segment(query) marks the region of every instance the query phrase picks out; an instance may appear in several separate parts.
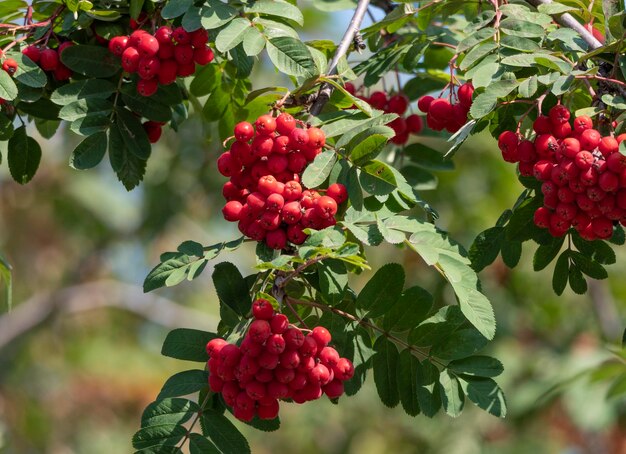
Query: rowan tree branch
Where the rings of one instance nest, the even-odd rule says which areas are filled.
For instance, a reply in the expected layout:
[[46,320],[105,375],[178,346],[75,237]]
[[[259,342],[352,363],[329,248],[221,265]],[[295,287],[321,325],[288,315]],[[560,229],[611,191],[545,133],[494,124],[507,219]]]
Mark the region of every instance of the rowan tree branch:
[[207,330],[216,329],[218,320],[202,312],[184,307],[166,298],[152,294],[144,294],[141,287],[112,280],[102,280],[65,288],[55,292],[37,294],[15,308],[11,312],[0,317],[0,349],[22,335],[27,333],[56,315],[69,314],[110,307],[119,308],[139,315],[150,321],[169,328],[174,328],[182,326]]
[[[359,0],[353,16],[341,40],[333,58],[330,63],[327,71],[327,75],[332,75],[336,74],[338,62],[341,58],[347,54],[350,46],[354,40],[355,35],[359,32],[360,26],[367,11],[370,0]],[[318,115],[321,111],[323,107],[329,99],[333,89],[332,85],[326,83],[321,86],[316,100],[310,110],[311,115]]]
[[[602,47],[602,43],[595,38],[592,33],[585,29],[583,25],[578,22],[570,13],[565,13],[558,15],[553,15],[556,21],[563,26],[568,27],[576,31],[589,46],[593,50]],[[525,0],[530,4],[537,7],[543,4],[550,4],[554,2],[551,0]]]

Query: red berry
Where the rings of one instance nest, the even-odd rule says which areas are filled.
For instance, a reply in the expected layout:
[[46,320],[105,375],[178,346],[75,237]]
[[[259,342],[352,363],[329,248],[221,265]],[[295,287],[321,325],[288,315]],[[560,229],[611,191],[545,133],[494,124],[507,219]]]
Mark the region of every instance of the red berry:
[[417,104],[419,110],[425,113],[428,113],[431,104],[434,100],[433,96],[426,95],[419,98]]
[[303,231],[304,227],[299,224],[290,225],[287,229],[287,237],[290,242],[296,245],[303,244],[307,237],[307,234]]
[[277,127],[275,118],[268,114],[258,117],[255,123],[255,127],[257,134],[268,136],[274,133]]
[[121,56],[127,46],[129,38],[126,36],[115,36],[110,40],[108,44],[108,48],[110,52],[117,56]]
[[140,35],[136,48],[142,57],[151,57],[156,56],[159,49],[159,43],[155,37],[147,33]]
[[574,131],[578,134],[582,134],[582,132],[588,129],[592,129],[593,127],[593,123],[591,118],[585,115],[577,117],[576,117],[574,121]]
[[52,49],[46,49],[41,52],[40,56],[40,60],[39,62],[42,69],[46,71],[54,71],[59,64],[59,57],[57,51]]
[[220,351],[224,346],[228,344],[228,342],[223,339],[219,338],[215,338],[213,339],[207,343],[206,348],[207,354],[211,357],[218,355]]
[[277,366],[279,362],[279,356],[269,351],[265,350],[261,354],[258,359],[258,363],[262,368],[270,370],[274,370]]
[[268,300],[261,298],[254,300],[252,306],[252,310],[253,316],[257,319],[266,320],[270,320],[274,314],[274,310],[272,304]]
[[123,52],[121,57],[122,63],[122,67],[126,72],[133,73],[137,71],[141,57],[139,53],[136,48],[132,47],[127,47]]
[[[266,234],[265,241],[268,247],[275,250],[281,250],[285,248],[287,244],[287,236],[286,232],[282,229],[276,229],[271,231]],[[277,219],[278,217],[278,222],[280,222],[280,215],[276,214]]]
[[562,105],[558,104],[551,108],[549,112],[549,117],[551,121],[554,126],[559,125],[568,121],[571,115],[569,109]]
[[538,134],[551,134],[552,124],[548,116],[541,115],[533,122],[533,127],[534,131]]
[[330,368],[336,366],[340,358],[339,354],[334,348],[325,346],[323,347],[318,356],[321,363],[325,365]]
[[335,184],[330,185],[326,191],[326,195],[334,199],[339,205],[348,199],[348,192],[346,188],[343,184],[337,183],[333,183]]
[[408,107],[409,103],[408,99],[402,94],[398,94],[390,98],[387,103],[387,111],[398,114],[399,115],[403,115],[406,111]]
[[194,58],[194,51],[191,45],[185,44],[183,45],[177,45],[174,49],[174,57],[177,62],[181,65],[186,65],[192,63]]
[[293,116],[287,113],[280,113],[276,119],[276,129],[280,135],[284,136],[288,136],[291,131],[296,128],[296,122]]
[[176,81],[178,70],[178,66],[176,62],[172,59],[165,60],[160,60],[160,68],[157,75],[158,76],[158,80],[161,85],[168,85],[173,83]]
[[151,96],[157,92],[158,88],[158,83],[157,79],[140,79],[137,84],[137,92],[141,95],[146,97]]
[[277,334],[282,334],[288,329],[289,325],[289,321],[287,317],[283,314],[278,313],[271,318],[270,323],[272,333]]
[[311,357],[315,356],[318,350],[318,346],[316,341],[311,335],[307,335],[304,339],[304,343],[302,345],[299,349],[300,357]]
[[439,121],[449,121],[453,114],[453,109],[450,103],[447,99],[440,98],[433,100],[430,104],[428,112],[435,119]]
[[337,212],[337,202],[332,198],[328,196],[321,196],[317,201],[315,205],[315,212],[320,218],[327,219],[332,218]]
[[174,59],[174,54],[175,46],[172,44],[167,44],[163,43],[165,44],[160,44],[159,50],[157,54],[157,55],[161,60]]
[[206,46],[204,47],[194,49],[193,58],[194,62],[202,66],[203,66],[213,61],[214,58],[214,54],[211,48]]
[[276,355],[280,355],[285,350],[286,344],[284,339],[281,334],[272,334],[267,340],[265,345],[266,351]]
[[279,183],[273,175],[267,175],[260,178],[258,182],[258,188],[260,192],[266,196],[268,196],[279,191]]
[[285,340],[287,349],[295,350],[301,347],[304,343],[305,337],[301,330],[297,328],[289,328],[284,334],[283,336]]
[[296,201],[292,201],[285,204],[282,210],[281,214],[283,222],[290,225],[295,224],[301,220],[302,216],[302,211],[300,203]]
[[17,70],[18,68],[18,63],[12,58],[6,58],[2,64],[2,69],[6,72],[11,76],[13,76]]
[[606,157],[613,153],[617,152],[619,149],[619,144],[615,137],[607,136],[602,138],[598,146],[598,150]]
[[460,86],[458,90],[458,96],[460,104],[467,110],[471,107],[473,94],[474,92],[474,88],[472,84],[468,82]]
[[406,126],[409,133],[417,135],[422,131],[423,127],[423,122],[421,116],[414,114],[410,114],[406,119]]
[[312,127],[307,130],[308,136],[308,145],[314,148],[322,148],[325,144],[325,135],[323,131],[318,128]]
[[154,36],[160,45],[167,44],[172,44],[172,35],[173,31],[171,27],[166,25],[167,26],[162,26],[157,29]]
[[139,62],[137,73],[143,79],[151,79],[155,77],[158,73],[160,69],[160,60],[155,57],[143,57]]
[[326,385],[330,380],[330,372],[328,368],[322,364],[318,364],[312,369],[308,373],[308,378],[311,383],[318,384],[322,386]]
[[40,50],[37,46],[31,45],[29,46],[28,46],[22,50],[22,54],[26,56],[35,63],[38,63],[40,60],[41,52]]
[[[262,227],[267,230],[276,230],[280,225],[281,219],[280,214],[276,212],[266,211],[261,216],[259,220]],[[279,240],[279,237],[272,237],[273,240]]]
[[289,181],[285,184],[284,193],[283,193],[285,200],[290,201],[295,201],[301,198],[302,192],[302,187],[298,182],[294,181]]
[[579,139],[581,146],[583,150],[593,151],[599,144],[601,140],[602,136],[597,130],[593,129],[587,129],[582,132]]
[[190,35],[190,39],[191,45],[195,48],[200,48],[204,47],[207,43],[209,39],[209,35],[207,30],[203,28],[199,28],[198,30],[193,31]]
[[337,379],[335,379],[326,385],[322,387],[323,392],[331,399],[335,399],[343,395],[344,391],[344,386],[343,382]]
[[160,139],[162,132],[162,127],[159,123],[152,121],[148,121],[143,123],[143,127],[147,134],[149,139],[150,143],[156,143]]
[[313,328],[311,335],[316,342],[320,351],[331,342],[331,335],[329,331],[325,328],[321,326],[316,326],[318,327]]
[[260,344],[266,341],[271,334],[271,329],[270,325],[267,320],[254,320],[248,329],[248,335],[252,341]]
[[539,207],[534,214],[534,222],[538,227],[545,228],[549,227],[551,212],[548,208],[543,207]]
[[184,45],[189,43],[191,39],[189,33],[182,27],[177,27],[177,28],[173,30],[172,35],[173,39],[180,45]]
[[267,405],[258,405],[257,412],[259,419],[270,420],[274,419],[278,416],[279,410],[279,402],[275,399],[271,404]]
[[387,105],[387,96],[384,92],[380,91],[376,91],[371,94],[368,101],[369,104],[376,109],[380,110],[384,110]]
[[244,142],[248,142],[254,135],[254,129],[252,125],[248,122],[243,121],[239,123],[235,126],[234,131],[235,138],[239,141]]

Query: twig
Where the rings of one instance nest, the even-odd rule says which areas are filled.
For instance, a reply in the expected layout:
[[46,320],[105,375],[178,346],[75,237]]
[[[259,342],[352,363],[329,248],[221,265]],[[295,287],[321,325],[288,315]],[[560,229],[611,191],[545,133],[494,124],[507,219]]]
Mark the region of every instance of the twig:
[[0,317],[0,349],[22,335],[44,323],[55,315],[63,313],[70,314],[111,307],[118,308],[140,315],[150,321],[169,328],[184,326],[206,330],[215,330],[218,320],[202,312],[186,308],[166,298],[153,294],[144,294],[140,287],[113,280],[100,280],[62,289],[56,292],[37,294],[13,309],[12,312]]
[[[359,0],[357,7],[345,33],[341,40],[333,58],[330,63],[327,71],[327,75],[332,75],[336,73],[338,63],[341,58],[347,54],[349,48],[360,28],[361,23],[367,11],[370,0]],[[329,100],[333,90],[333,86],[329,84],[325,83],[320,88],[317,98],[312,106],[310,110],[311,115],[318,115],[328,100]]]
[[[558,15],[554,15],[555,20],[562,25],[570,28],[577,32],[592,50],[597,49],[603,46],[601,42],[596,39],[591,32],[586,29],[569,13],[565,13]],[[543,4],[553,4],[552,0],[525,0],[529,3],[536,7]]]

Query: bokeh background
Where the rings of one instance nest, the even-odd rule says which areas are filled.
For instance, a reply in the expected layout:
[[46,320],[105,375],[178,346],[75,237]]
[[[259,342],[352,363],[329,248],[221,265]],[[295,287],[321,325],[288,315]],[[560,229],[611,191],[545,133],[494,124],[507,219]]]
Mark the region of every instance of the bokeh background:
[[[217,300],[210,280],[211,266],[196,280],[144,296],[140,285],[163,251],[174,250],[183,240],[192,239],[206,245],[239,237],[237,229],[220,219],[222,177],[217,178],[215,159],[222,150],[212,128],[193,114],[176,135],[168,132],[154,148],[142,186],[127,194],[106,163],[84,173],[68,168],[69,154],[80,138],[63,129],[49,141],[30,131],[43,145],[43,160],[37,176],[25,187],[11,181],[4,162],[0,168],[0,251],[14,267],[14,309],[7,314],[4,299],[0,316],[0,454],[104,454],[133,452],[130,443],[145,405],[154,399],[167,376],[195,365],[159,356],[161,344],[169,328],[184,327],[213,330],[217,323]],[[498,260],[481,274],[485,292],[495,307],[499,330],[487,353],[502,360],[506,370],[498,380],[508,398],[509,414],[503,421],[478,410],[468,401],[462,417],[410,418],[400,408],[389,409],[381,405],[371,379],[357,396],[343,398],[337,407],[325,399],[301,406],[285,405],[281,412],[282,427],[277,433],[261,433],[237,423],[249,439],[254,453],[269,453],[287,449],[297,453],[438,453],[457,454],[490,453],[626,453],[626,381],[614,382],[626,366],[610,349],[617,349],[626,320],[626,253],[619,247],[617,264],[610,267],[608,281],[590,282],[590,293],[579,297],[568,290],[559,298],[551,290],[551,267],[540,273],[532,272],[533,245],[526,245],[520,266],[511,271]],[[503,210],[512,206],[522,188],[516,179],[514,166],[502,162],[494,140],[484,134],[470,139],[455,156],[456,171],[438,173],[439,189],[422,194],[442,215],[438,224],[468,248],[477,233],[493,225]],[[401,261],[407,268],[409,284],[419,284],[434,292],[439,300],[451,300],[444,282],[414,255],[388,246],[367,250],[373,268],[390,261]],[[329,14],[307,8],[305,39],[338,39],[351,14]],[[236,264],[245,275],[253,271],[254,250],[243,248],[223,258]],[[271,86],[270,80],[281,78],[266,64],[253,73],[254,87]],[[444,141],[426,137],[416,139],[444,151]],[[386,81],[387,89],[395,89],[395,76]],[[358,289],[363,277],[352,281]]]

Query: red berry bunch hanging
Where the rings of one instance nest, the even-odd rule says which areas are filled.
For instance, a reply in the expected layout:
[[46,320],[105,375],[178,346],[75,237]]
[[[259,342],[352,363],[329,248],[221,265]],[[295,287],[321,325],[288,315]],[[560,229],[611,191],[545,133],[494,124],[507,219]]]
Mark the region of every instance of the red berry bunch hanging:
[[[382,91],[376,91],[371,93],[369,97],[359,96],[359,98],[367,102],[376,109],[385,111],[387,113],[396,113],[398,117],[387,125],[394,130],[395,135],[391,140],[392,143],[402,145],[407,142],[410,134],[417,135],[422,131],[423,127],[422,119],[419,115],[411,114],[405,117],[409,106],[409,101],[407,97],[401,93],[388,97],[386,93]],[[356,89],[352,83],[346,83],[345,87],[348,92],[355,95]]]
[[521,140],[515,132],[505,131],[499,136],[498,145],[506,162],[519,163],[520,175],[533,177],[542,182],[543,206],[537,209],[533,219],[537,226],[548,229],[552,236],[562,236],[573,226],[585,240],[607,239],[612,236],[614,223],[619,221],[626,226],[626,157],[619,152],[619,143],[626,138],[626,133],[618,137],[604,136],[594,128],[592,119],[587,116],[578,116],[570,123],[571,113],[565,106],[558,104],[551,109],[548,116],[541,115],[535,120],[533,128],[536,133],[534,140]]
[[458,88],[456,95],[458,99],[458,103],[452,104],[449,99],[443,98],[434,98],[428,95],[421,97],[418,101],[418,106],[419,110],[427,114],[426,120],[429,127],[436,131],[440,131],[444,129],[451,133],[457,132],[467,121],[468,114],[471,106],[474,89],[471,83],[465,83]]
[[288,318],[283,314],[274,312],[270,302],[264,299],[256,299],[253,304],[252,310],[255,319],[250,325],[243,340],[239,346],[218,338],[211,340],[206,347],[208,355],[209,384],[212,391],[221,394],[226,404],[232,408],[234,416],[243,421],[251,421],[255,415],[262,419],[275,419],[279,412],[279,400],[291,399],[298,404],[318,399],[325,393],[331,400],[340,397],[344,391],[344,382],[354,376],[354,367],[350,360],[340,357],[338,351],[328,345],[332,339],[328,330],[320,326],[314,328],[310,333],[306,334],[300,329],[289,324]]
[[202,28],[192,32],[187,32],[183,27],[173,28],[166,25],[159,27],[153,35],[141,29],[135,31],[129,36],[116,36],[109,41],[108,47],[110,52],[120,57],[123,69],[129,73],[137,73],[140,79],[137,84],[137,92],[144,96],[152,96],[157,90],[159,84],[166,85],[174,83],[177,77],[186,77],[195,73],[196,64],[205,65],[211,62],[214,57],[213,51],[208,46],[208,32]]
[[60,81],[66,81],[70,79],[73,73],[70,69],[61,62],[60,56],[63,50],[74,45],[74,43],[70,41],[65,41],[56,48],[40,47],[33,45],[28,46],[22,50],[22,54],[26,56],[40,67],[44,71],[52,74],[55,80]]
[[217,163],[219,173],[231,179],[223,187],[223,195],[227,202],[222,211],[225,219],[231,222],[238,222],[240,231],[245,235],[259,242],[264,241],[271,249],[284,249],[288,242],[298,245],[303,243],[307,236],[303,230],[308,227],[318,230],[334,225],[338,206],[348,198],[346,187],[340,184],[331,185],[324,196],[317,191],[303,188],[300,177],[307,165],[321,152],[325,142],[325,134],[318,127],[303,128],[289,113],[281,113],[277,117],[267,114],[259,116],[254,125],[247,122],[239,122],[234,129],[234,141],[229,149],[219,157]]

